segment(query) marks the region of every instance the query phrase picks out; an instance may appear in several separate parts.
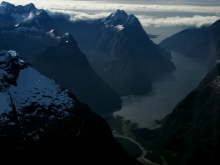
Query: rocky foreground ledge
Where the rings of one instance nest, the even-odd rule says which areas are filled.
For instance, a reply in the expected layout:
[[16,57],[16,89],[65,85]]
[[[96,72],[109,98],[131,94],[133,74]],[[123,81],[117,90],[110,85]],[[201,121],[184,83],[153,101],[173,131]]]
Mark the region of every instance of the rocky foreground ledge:
[[13,160],[19,161],[20,160],[25,161],[31,159],[34,161],[43,161],[48,160],[54,163],[62,160],[62,164],[69,162],[75,164],[125,164],[132,165],[140,163],[127,156],[127,154],[116,141],[113,136],[111,130],[104,119],[93,113],[87,105],[81,103],[68,91],[63,89],[53,81],[41,74],[27,63],[23,59],[19,57],[15,51],[4,51],[0,53],[0,141],[0,153],[2,159],[9,156],[14,159],[8,159],[8,161]]

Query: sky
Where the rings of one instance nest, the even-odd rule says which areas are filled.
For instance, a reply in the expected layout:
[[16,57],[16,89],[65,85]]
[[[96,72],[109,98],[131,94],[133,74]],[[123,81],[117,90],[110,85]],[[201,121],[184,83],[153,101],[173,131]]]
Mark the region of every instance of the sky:
[[85,19],[90,19],[101,18],[118,9],[122,9],[137,16],[147,32],[152,33],[160,36],[157,42],[177,32],[189,27],[201,27],[201,26],[214,23],[216,20],[220,19],[220,0],[103,0],[99,1],[91,0],[82,0],[78,1],[74,0],[5,0],[17,4],[26,4],[31,2],[35,4],[37,7],[50,10],[57,12],[62,12],[70,14],[72,20]]

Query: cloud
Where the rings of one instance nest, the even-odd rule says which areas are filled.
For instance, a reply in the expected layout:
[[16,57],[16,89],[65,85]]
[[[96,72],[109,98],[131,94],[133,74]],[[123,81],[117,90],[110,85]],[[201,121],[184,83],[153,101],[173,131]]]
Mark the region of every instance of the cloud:
[[137,16],[141,22],[143,26],[147,27],[151,26],[158,27],[181,26],[193,26],[200,27],[204,25],[208,25],[213,23],[219,19],[220,19],[220,16],[207,16],[195,15],[191,17],[182,17],[178,16],[172,17],[151,17],[142,15],[138,15],[140,16]]
[[[46,0],[48,1],[42,0],[7,0],[13,3],[20,4],[25,4],[29,2],[34,2],[38,8],[39,7],[57,12],[65,13],[70,15],[71,20],[77,20],[94,19],[101,18],[107,16],[111,12],[117,9],[121,9],[125,10],[130,13],[134,13],[145,27],[154,26],[154,27],[173,26],[194,26],[199,27],[204,25],[211,24],[220,18],[220,6],[216,5],[217,6],[191,5],[179,5],[151,4],[141,3],[137,4],[131,3],[122,3],[99,1],[84,1],[62,0]],[[161,17],[161,15],[166,15],[162,13],[175,13],[171,15],[176,15],[177,12],[184,13],[193,13],[196,15],[189,17],[181,16],[177,16]],[[149,16],[145,13],[149,13],[151,12],[156,12],[160,13],[158,17],[153,16]],[[203,13],[203,17],[201,14],[199,13]]]
[[11,0],[7,0],[10,2],[18,4],[25,4],[29,2],[34,2],[37,6],[42,8],[54,10],[79,11],[85,11],[89,12],[96,11],[112,11],[118,9],[123,9],[130,12],[136,12],[134,11],[143,12],[179,12],[208,13],[220,13],[220,6],[218,5],[207,6],[203,5],[188,5],[190,4],[181,5],[169,4],[169,5],[162,3],[164,4],[158,4],[160,3],[155,4],[137,3],[124,3],[120,2],[118,3],[114,2],[98,1],[84,1],[62,0]]
[[[154,17],[143,15],[136,15],[140,21],[143,26],[146,27],[152,26],[156,28],[161,27],[180,26],[185,26],[200,27],[205,25],[209,25],[215,22],[220,19],[220,16],[207,16],[195,15],[191,17],[183,17],[179,16],[169,17]],[[103,18],[109,15],[111,13],[109,12],[103,12],[94,14],[90,14],[83,12],[72,12],[58,11],[63,13],[64,12],[69,15],[70,15],[70,18],[68,18],[72,21],[83,20],[91,20]]]
[[93,15],[81,12],[76,13],[78,14],[72,15],[71,16],[71,20],[73,21],[80,20],[93,19],[97,19],[105,17],[111,13],[104,13],[106,12],[95,14],[91,14]]
[[[55,16],[57,14],[61,14],[63,13],[68,15],[69,17],[66,18],[72,20],[70,21],[85,20],[92,20],[96,19],[103,18],[109,15],[112,12],[106,12],[96,13],[90,14],[85,12],[79,11],[72,11],[60,10],[56,10],[55,12]],[[52,13],[51,13],[52,15],[54,14]]]

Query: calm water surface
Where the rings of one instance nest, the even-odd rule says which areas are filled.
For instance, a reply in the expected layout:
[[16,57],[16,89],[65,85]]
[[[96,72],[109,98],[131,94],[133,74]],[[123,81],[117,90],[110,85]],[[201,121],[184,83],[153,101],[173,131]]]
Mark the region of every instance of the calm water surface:
[[207,72],[207,68],[201,64],[194,61],[185,56],[173,53],[173,60],[177,68],[171,77],[165,79],[165,80],[155,83],[152,93],[146,96],[139,97],[135,96],[131,96],[123,97],[123,105],[122,109],[113,115],[118,115],[123,117],[134,122],[138,123],[140,127],[152,128],[156,126],[155,120],[158,120],[162,118],[173,110],[176,104],[180,102],[185,96],[191,92],[191,90],[195,88]]

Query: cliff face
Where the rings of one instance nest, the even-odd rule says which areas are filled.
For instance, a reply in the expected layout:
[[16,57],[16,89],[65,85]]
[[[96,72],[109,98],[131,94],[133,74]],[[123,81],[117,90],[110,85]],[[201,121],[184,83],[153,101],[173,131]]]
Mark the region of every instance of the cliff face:
[[[88,106],[79,102],[68,90],[64,90],[52,80],[43,75],[37,71],[14,51],[4,51],[0,53],[0,144],[1,146],[0,151],[2,159],[10,157],[15,158],[17,162],[30,160],[38,162],[47,161],[54,163],[58,161],[62,161],[62,163],[97,164],[127,164],[135,165],[139,163],[127,156],[127,154],[116,141],[113,136],[111,130],[105,121],[100,117],[91,111]],[[6,161],[10,162],[10,158]]]
[[38,70],[51,78],[55,80],[64,87],[69,89],[76,94],[79,100],[85,102],[93,109],[100,114],[110,114],[116,110],[121,109],[121,101],[118,94],[111,88],[94,72],[84,54],[81,52],[76,43],[73,39],[71,35],[65,34],[58,43],[57,45],[49,47],[44,51],[31,57],[32,58],[31,62]]
[[165,118],[163,126],[157,130],[159,132],[156,139],[153,143],[153,154],[162,156],[169,164],[182,165],[192,165],[199,164],[203,165],[219,163],[218,155],[218,151],[220,146],[220,135],[219,131],[220,127],[220,105],[219,101],[220,97],[220,77],[219,79],[220,71],[220,65],[218,64],[202,81],[198,87],[192,92],[179,104],[177,106],[172,113]]

